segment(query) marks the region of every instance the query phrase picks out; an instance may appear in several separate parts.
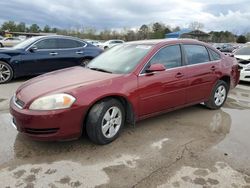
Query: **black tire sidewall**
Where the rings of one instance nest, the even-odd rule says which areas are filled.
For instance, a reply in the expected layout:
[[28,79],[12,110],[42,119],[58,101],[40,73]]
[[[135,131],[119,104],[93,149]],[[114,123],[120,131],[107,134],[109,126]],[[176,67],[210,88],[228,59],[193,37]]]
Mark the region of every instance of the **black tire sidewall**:
[[[93,106],[89,113],[86,126],[87,130],[87,133],[90,139],[94,142],[101,145],[110,143],[111,142],[115,140],[118,136],[124,125],[125,119],[125,113],[123,105],[117,100],[115,99],[107,99],[109,100],[104,100],[97,104]],[[111,138],[107,138],[103,135],[102,130],[102,123],[103,117],[107,111],[107,110],[111,108],[112,107],[118,107],[120,110],[122,114],[122,122],[120,128],[116,134]]]
[[7,66],[10,71],[10,75],[9,79],[3,82],[0,81],[0,85],[1,84],[7,83],[13,79],[14,73],[12,68],[9,64],[2,61],[0,61],[0,64],[2,64],[6,66],[6,68]]

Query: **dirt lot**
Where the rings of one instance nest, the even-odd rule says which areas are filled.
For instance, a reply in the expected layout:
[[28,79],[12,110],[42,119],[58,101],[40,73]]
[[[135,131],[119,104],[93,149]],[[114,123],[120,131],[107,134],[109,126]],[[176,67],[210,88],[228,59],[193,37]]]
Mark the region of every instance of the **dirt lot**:
[[226,103],[221,110],[214,111],[206,109],[201,104],[173,112],[158,117],[145,120],[137,123],[136,127],[126,126],[117,141],[105,146],[98,146],[91,143],[86,136],[77,141],[65,142],[54,142],[46,143],[33,141],[19,134],[10,124],[10,116],[8,112],[8,103],[15,90],[25,80],[20,80],[0,86],[0,177],[1,187],[118,187],[224,187],[250,187],[250,145],[249,141],[250,127],[250,84],[240,84],[236,89],[232,90]]

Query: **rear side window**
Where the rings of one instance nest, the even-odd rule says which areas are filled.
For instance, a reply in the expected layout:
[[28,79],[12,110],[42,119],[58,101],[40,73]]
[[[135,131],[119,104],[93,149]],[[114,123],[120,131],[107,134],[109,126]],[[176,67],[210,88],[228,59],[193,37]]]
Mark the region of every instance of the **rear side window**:
[[183,45],[184,47],[185,53],[186,51],[187,60],[189,65],[193,64],[197,64],[207,62],[211,61],[209,59],[209,57],[208,52],[206,48],[204,46],[200,45]]
[[76,48],[85,46],[84,45],[84,44],[78,41],[69,39],[57,39],[58,44],[57,44],[59,49],[72,48]]
[[220,54],[219,54],[213,50],[209,48],[208,49],[208,50],[210,54],[211,61],[221,60],[219,59],[221,59]]
[[150,64],[154,64],[158,63],[162,64],[167,68],[172,68],[181,66],[182,62],[181,53],[180,45],[174,45],[172,46],[168,46],[164,48],[163,48],[159,51],[154,56],[150,61]]

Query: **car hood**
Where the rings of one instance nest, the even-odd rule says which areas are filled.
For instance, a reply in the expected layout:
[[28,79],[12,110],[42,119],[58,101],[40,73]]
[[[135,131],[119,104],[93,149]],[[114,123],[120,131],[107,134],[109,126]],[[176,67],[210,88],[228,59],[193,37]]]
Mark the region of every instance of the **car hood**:
[[22,50],[21,49],[7,48],[0,48],[0,54],[17,54],[21,53]]
[[250,61],[250,55],[235,55],[235,58],[242,60]]
[[26,104],[30,102],[39,97],[50,94],[57,93],[63,93],[61,92],[71,93],[74,88],[85,86],[98,83],[102,81],[109,80],[122,75],[106,73],[92,70],[83,68],[84,67],[78,67],[74,67],[57,71],[51,72],[32,79],[26,82],[17,89],[16,93],[16,97],[22,101]]

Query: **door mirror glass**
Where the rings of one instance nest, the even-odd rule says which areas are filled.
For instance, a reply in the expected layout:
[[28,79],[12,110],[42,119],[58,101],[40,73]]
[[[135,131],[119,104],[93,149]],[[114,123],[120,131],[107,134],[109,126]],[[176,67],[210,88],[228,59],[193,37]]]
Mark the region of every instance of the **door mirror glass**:
[[166,69],[166,68],[163,64],[157,63],[150,65],[150,67],[145,71],[148,73],[157,72],[161,71],[165,71]]
[[29,50],[30,52],[34,52],[38,50],[37,46],[35,45],[33,45]]

